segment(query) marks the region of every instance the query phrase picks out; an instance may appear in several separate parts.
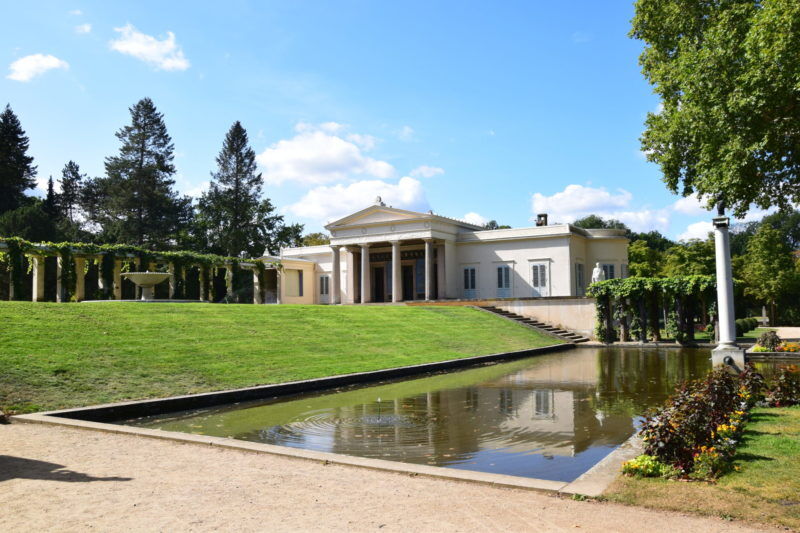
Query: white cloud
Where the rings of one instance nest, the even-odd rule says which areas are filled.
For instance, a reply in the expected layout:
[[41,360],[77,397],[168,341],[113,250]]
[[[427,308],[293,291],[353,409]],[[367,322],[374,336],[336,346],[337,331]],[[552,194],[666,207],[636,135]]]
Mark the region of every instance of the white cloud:
[[393,177],[395,173],[393,166],[387,162],[368,157],[363,154],[362,149],[375,143],[371,136],[359,136],[358,140],[349,135],[348,140],[330,132],[340,130],[329,127],[325,130],[301,122],[295,129],[299,133],[292,138],[278,141],[257,156],[257,160],[264,170],[264,178],[266,183],[278,185],[286,181],[315,185],[347,180],[362,176],[384,179]]
[[38,54],[33,54],[21,58],[11,63],[9,67],[10,72],[7,76],[8,79],[23,82],[29,81],[33,78],[46,72],[53,69],[69,69],[68,63],[52,55]]
[[182,48],[176,43],[175,36],[172,32],[167,31],[167,37],[161,40],[149,35],[139,32],[132,24],[128,24],[123,27],[113,29],[121,35],[118,39],[110,41],[109,46],[114,50],[124,54],[129,55],[153,65],[158,69],[170,71],[177,70],[186,70],[191,65],[184,55]]
[[407,125],[404,125],[398,133],[398,138],[403,141],[410,141],[414,139],[414,135],[415,133],[414,129]]
[[430,166],[426,165],[422,165],[410,171],[410,176],[415,177],[420,177],[429,178],[446,173],[443,168]]
[[705,202],[699,199],[696,193],[689,196],[680,198],[674,202],[671,209],[686,215],[699,216],[708,215],[709,211],[705,207]]
[[678,240],[682,240],[699,239],[704,240],[708,237],[708,233],[714,230],[712,222],[706,221],[699,221],[694,223],[689,224],[685,231],[678,235]]
[[82,15],[82,11],[78,9],[73,10],[69,11],[69,14],[74,16],[78,16]]
[[329,222],[348,215],[372,205],[378,195],[388,205],[399,208],[420,211],[425,211],[429,209],[428,203],[420,181],[410,177],[403,177],[396,184],[379,180],[366,180],[358,181],[348,184],[338,184],[330,186],[319,186],[309,191],[296,203],[288,206],[286,210],[294,215],[323,222]]
[[545,196],[539,193],[532,194],[532,209],[534,213],[552,213],[558,218],[565,221],[571,221],[584,215],[616,208],[625,208],[630,202],[633,194],[620,188],[616,194],[609,193],[605,188],[596,188],[575,184],[570,184],[562,191],[549,196]]
[[466,213],[461,219],[469,223],[480,226],[484,226],[489,220],[477,213],[473,212]]
[[354,133],[348,134],[345,138],[350,141],[359,146],[366,151],[373,149],[377,143],[377,139],[371,135],[365,134],[359,134]]
[[78,34],[86,34],[90,33],[92,29],[92,25],[88,23],[85,23],[74,27],[74,31]]
[[598,188],[576,184],[570,184],[562,191],[548,197],[536,192],[532,197],[531,205],[533,216],[540,213],[548,213],[552,222],[572,222],[577,219],[593,213],[606,219],[614,218],[623,222],[634,231],[648,231],[655,229],[664,232],[668,230],[670,219],[669,209],[652,209],[645,207],[639,210],[629,209],[633,198],[631,193],[619,188],[616,193],[612,193],[603,188]]

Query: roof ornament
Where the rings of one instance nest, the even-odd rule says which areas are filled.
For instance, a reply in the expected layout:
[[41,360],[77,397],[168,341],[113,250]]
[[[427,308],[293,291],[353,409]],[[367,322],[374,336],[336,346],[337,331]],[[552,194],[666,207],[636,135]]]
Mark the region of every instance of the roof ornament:
[[382,200],[381,196],[377,196],[375,200],[375,204],[373,205],[380,206],[386,206],[386,205]]

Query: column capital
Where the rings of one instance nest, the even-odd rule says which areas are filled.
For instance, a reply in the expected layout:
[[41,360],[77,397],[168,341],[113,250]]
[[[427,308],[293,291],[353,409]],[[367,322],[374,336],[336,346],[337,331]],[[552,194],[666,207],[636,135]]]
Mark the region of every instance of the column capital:
[[371,245],[371,243],[362,243],[358,245],[363,249],[368,249]]

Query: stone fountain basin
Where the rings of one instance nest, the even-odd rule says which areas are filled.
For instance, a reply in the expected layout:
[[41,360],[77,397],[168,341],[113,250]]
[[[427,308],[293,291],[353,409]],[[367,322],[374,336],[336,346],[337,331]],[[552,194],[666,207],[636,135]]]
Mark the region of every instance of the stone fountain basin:
[[152,287],[164,281],[170,277],[170,273],[154,272],[128,272],[121,275],[141,287]]

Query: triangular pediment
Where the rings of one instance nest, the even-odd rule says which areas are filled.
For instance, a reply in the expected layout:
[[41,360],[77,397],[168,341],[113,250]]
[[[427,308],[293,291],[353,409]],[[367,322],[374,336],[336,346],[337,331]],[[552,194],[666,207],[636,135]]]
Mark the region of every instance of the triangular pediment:
[[371,206],[363,210],[328,224],[326,228],[335,228],[344,226],[377,224],[404,221],[417,220],[421,218],[429,218],[430,214],[421,213],[394,208],[386,206]]

